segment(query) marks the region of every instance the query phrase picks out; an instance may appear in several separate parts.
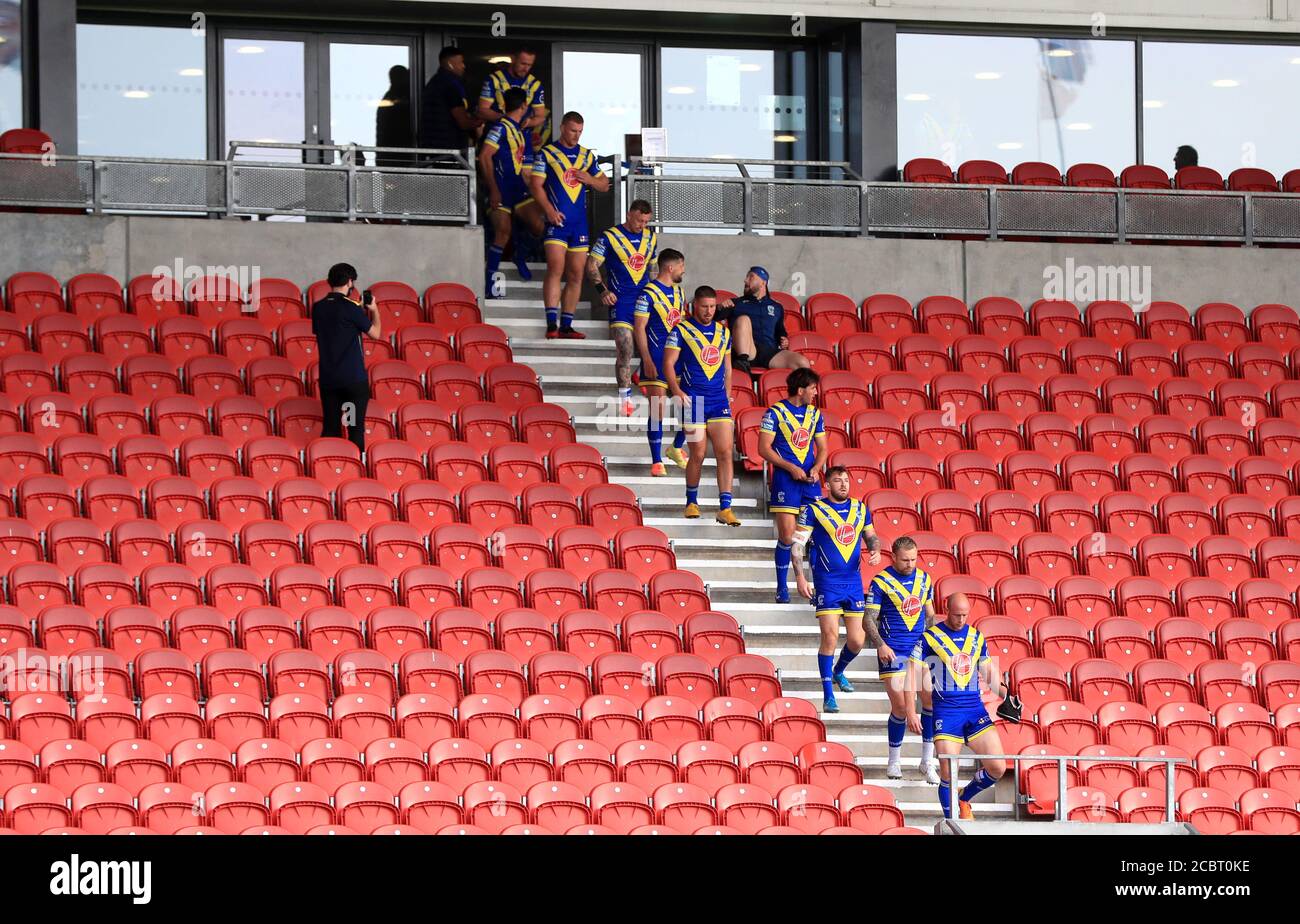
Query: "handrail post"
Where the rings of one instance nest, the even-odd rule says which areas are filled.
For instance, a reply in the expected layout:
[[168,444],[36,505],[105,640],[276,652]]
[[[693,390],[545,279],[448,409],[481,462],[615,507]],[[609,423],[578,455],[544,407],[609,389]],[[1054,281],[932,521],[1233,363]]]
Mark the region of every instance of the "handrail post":
[[1126,243],[1127,239],[1127,199],[1124,189],[1117,189],[1116,194],[1117,230],[1117,243]]
[[357,180],[356,157],[356,144],[350,143],[344,151],[344,160],[346,179],[347,221],[353,223],[357,221],[356,187]]
[[1243,216],[1244,238],[1245,246],[1254,246],[1254,194],[1250,192],[1244,192],[1242,196],[1244,213]]
[[1175,822],[1174,774],[1175,768],[1174,759],[1169,758],[1165,758],[1164,762],[1166,770],[1165,792],[1166,798],[1166,821],[1170,823]]
[[1058,766],[1058,797],[1055,815],[1055,820],[1059,821],[1065,820],[1063,816],[1066,798],[1066,759],[1064,756],[1056,758]]

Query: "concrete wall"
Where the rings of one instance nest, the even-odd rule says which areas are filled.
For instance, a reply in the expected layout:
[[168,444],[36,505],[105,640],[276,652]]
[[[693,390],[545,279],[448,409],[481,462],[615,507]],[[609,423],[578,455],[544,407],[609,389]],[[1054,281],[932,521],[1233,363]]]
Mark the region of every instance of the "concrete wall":
[[357,266],[363,284],[381,280],[405,281],[420,290],[434,282],[461,282],[481,295],[483,282],[482,258],[483,236],[479,229],[406,225],[240,221],[142,216],[95,216],[0,213],[0,279],[20,270],[44,271],[62,280],[81,272],[104,272],[123,280],[153,271],[156,266],[173,267],[179,258],[184,265],[257,267],[261,277],[284,277],[305,285],[323,277],[331,263],[345,261]]

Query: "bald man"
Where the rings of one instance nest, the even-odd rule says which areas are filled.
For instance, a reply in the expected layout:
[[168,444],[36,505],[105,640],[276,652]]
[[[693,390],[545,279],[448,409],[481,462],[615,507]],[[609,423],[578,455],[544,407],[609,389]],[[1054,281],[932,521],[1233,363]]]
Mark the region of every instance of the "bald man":
[[[982,632],[967,623],[971,605],[965,594],[949,595],[944,602],[944,620],[926,630],[912,649],[907,674],[907,725],[915,732],[921,732],[921,719],[916,709],[916,692],[920,689],[923,669],[928,668],[932,686],[934,740],[940,757],[959,754],[964,743],[977,755],[1005,754],[997,729],[984,704],[981,693],[981,676],[987,687],[1005,697],[1008,692],[989,653]],[[1006,761],[1000,758],[983,757],[981,768],[959,794],[959,818],[974,819],[971,802],[976,795],[993,786],[1006,771]],[[945,817],[951,817],[951,761],[940,760],[939,798]]]

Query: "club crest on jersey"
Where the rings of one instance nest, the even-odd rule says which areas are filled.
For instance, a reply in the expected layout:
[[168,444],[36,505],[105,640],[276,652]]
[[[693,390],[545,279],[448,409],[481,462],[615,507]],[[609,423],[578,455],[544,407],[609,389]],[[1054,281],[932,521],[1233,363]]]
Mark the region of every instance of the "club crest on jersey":
[[949,667],[951,673],[960,677],[964,677],[970,674],[972,667],[972,658],[967,652],[958,652],[952,656]]
[[574,168],[569,168],[564,171],[563,178],[564,185],[575,189],[579,184],[577,177],[579,172]]
[[802,450],[807,448],[811,440],[811,434],[809,430],[801,427],[792,432],[790,438],[790,442],[793,448],[797,450]]
[[682,315],[680,308],[675,307],[668,309],[667,316],[668,326],[671,327],[676,326],[681,319]]
[[902,608],[903,612],[907,617],[912,618],[916,617],[921,612],[922,604],[920,598],[915,595],[909,595],[905,600]]
[[836,530],[836,541],[842,546],[847,546],[854,542],[857,535],[856,531],[852,523],[845,522],[839,525]]
[[632,270],[640,272],[645,266],[647,261],[645,253],[636,252],[631,255],[627,261],[627,264]]
[[703,348],[700,355],[701,362],[708,366],[715,366],[719,364],[721,360],[721,354],[719,349],[711,344]]

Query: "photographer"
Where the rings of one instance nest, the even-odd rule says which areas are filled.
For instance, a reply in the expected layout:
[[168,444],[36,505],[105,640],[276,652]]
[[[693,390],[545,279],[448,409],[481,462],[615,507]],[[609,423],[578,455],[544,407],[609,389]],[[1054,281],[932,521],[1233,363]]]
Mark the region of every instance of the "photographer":
[[381,332],[379,311],[369,290],[364,295],[364,306],[348,296],[355,293],[356,269],[349,264],[341,263],[330,267],[327,279],[331,292],[312,306],[311,315],[319,352],[319,391],[322,407],[323,437],[341,437],[344,425],[348,428],[348,436],[364,453],[365,445],[365,415],[370,389],[360,338],[364,334],[378,338]]

